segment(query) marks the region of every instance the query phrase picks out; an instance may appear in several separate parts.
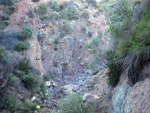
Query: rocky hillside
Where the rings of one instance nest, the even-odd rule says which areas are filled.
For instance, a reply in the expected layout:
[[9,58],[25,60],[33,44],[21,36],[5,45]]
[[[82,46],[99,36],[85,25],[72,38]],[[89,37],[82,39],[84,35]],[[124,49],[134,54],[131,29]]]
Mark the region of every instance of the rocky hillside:
[[55,0],[0,0],[0,83],[0,112],[5,113],[78,113],[149,113],[150,98],[149,87],[149,38],[150,6],[150,0],[131,0],[133,1],[124,0]]

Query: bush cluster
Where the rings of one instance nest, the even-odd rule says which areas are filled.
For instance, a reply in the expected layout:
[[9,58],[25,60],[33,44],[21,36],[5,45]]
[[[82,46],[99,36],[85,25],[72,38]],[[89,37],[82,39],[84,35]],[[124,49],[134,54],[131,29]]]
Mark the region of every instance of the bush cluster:
[[14,48],[16,51],[20,51],[28,49],[30,45],[28,40],[24,41],[21,41],[16,44]]
[[85,48],[91,49],[89,50],[89,54],[90,53],[94,55],[94,58],[90,61],[89,66],[92,68],[94,68],[95,64],[100,64],[100,60],[102,59],[101,54],[101,50],[99,46],[100,45],[100,41],[102,37],[102,33],[99,29],[99,31],[97,31],[97,36],[93,37],[92,37],[90,41],[85,43]]
[[21,32],[23,36],[27,38],[32,36],[32,31],[30,27],[26,26],[23,27]]
[[55,75],[53,74],[44,74],[44,76],[43,76],[45,81],[47,81],[51,79],[54,79],[55,77]]
[[38,8],[38,13],[39,15],[43,15],[46,14],[48,9],[46,4],[43,3],[39,5]]
[[[135,9],[131,7],[133,5],[128,1],[125,0],[117,2],[116,6],[117,6],[119,10],[115,11],[115,9],[111,18],[111,22],[109,31],[110,31],[113,36],[117,38],[117,42],[115,46],[112,51],[113,51],[113,54],[107,54],[112,58],[108,60],[108,65],[109,71],[108,76],[109,74],[109,81],[112,86],[116,86],[119,80],[120,74],[120,70],[121,69],[117,68],[123,66],[120,63],[118,67],[116,62],[120,61],[124,61],[125,58],[131,58],[127,56],[129,56],[132,54],[136,54],[142,51],[144,47],[145,48],[146,48],[150,46],[150,38],[149,40],[150,34],[150,26],[148,25],[150,21],[150,13],[149,8],[144,8],[140,10],[143,12],[143,15],[141,15],[140,19],[136,19],[133,13],[137,9]],[[142,7],[144,5],[145,7],[148,3],[148,0],[145,0],[141,2]],[[128,75],[133,75],[129,73]],[[141,7],[140,4],[139,7]],[[144,11],[141,10],[145,9],[144,10]],[[132,63],[131,61],[130,63]],[[136,68],[135,66],[134,68]]]
[[58,1],[53,1],[51,4],[51,8],[58,12],[59,10],[60,12],[60,7],[57,2]]
[[63,23],[59,25],[60,36],[62,37],[66,36],[66,35],[71,33],[72,31],[72,29],[68,22],[63,22]]
[[91,106],[86,106],[83,102],[82,97],[78,94],[72,94],[70,97],[60,103],[59,107],[60,109],[59,113],[94,113],[90,107]]
[[[1,90],[0,91],[0,103],[1,101],[0,108],[0,112],[3,112],[3,110],[6,110],[6,112],[17,112],[22,113],[27,112],[31,112],[35,110],[36,110],[36,104],[28,102],[25,102],[19,101],[18,96],[18,92],[17,88],[19,87],[23,87],[27,88],[30,93],[33,93],[40,92],[44,95],[42,96],[45,97],[45,87],[44,83],[37,73],[34,68],[30,63],[29,60],[16,57],[12,57],[12,53],[8,51],[4,48],[1,48],[0,51],[0,78],[1,76],[0,83],[2,83],[0,86]],[[14,87],[15,91],[11,92],[10,93],[10,88]],[[20,60],[21,59],[23,60]],[[20,91],[19,92],[20,94]]]

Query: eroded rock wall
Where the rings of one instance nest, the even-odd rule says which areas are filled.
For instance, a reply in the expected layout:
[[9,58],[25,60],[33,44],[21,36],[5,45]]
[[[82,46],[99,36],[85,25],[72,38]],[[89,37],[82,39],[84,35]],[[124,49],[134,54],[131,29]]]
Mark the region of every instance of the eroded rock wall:
[[[100,111],[96,113],[98,113],[104,111],[102,108],[106,107],[108,112],[109,113],[149,113],[150,111],[150,107],[149,109],[150,103],[150,90],[149,86],[150,84],[150,80],[149,78],[145,78],[144,80],[137,82],[134,86],[130,86],[128,82],[128,78],[126,73],[123,73],[121,76],[119,84],[114,88],[111,88],[108,84],[108,78],[106,74],[108,70],[104,69],[91,79],[87,81],[88,86],[92,87],[92,90],[88,90],[88,93],[85,94],[84,97],[87,101],[92,102],[92,101],[97,102],[97,105],[102,106],[96,109]],[[142,73],[150,73],[149,68],[148,66],[145,72],[145,70],[144,69]],[[98,98],[95,98],[94,95],[97,95]]]

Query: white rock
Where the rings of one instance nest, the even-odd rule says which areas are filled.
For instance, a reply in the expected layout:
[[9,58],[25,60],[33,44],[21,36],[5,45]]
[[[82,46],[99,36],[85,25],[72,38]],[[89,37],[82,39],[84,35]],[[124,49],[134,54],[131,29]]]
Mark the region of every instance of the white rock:
[[77,87],[77,85],[65,85],[64,87],[67,93],[69,94],[73,94],[74,93],[73,90],[74,89],[78,88]]
[[95,100],[100,98],[98,95],[89,93],[85,93],[85,95],[83,97],[83,101],[85,101],[89,99]]
[[38,109],[40,109],[40,106],[38,105],[35,107]]
[[36,99],[36,97],[34,95],[31,99],[31,101],[37,100]]
[[48,87],[52,84],[51,83],[50,81],[46,81],[45,85]]
[[46,80],[45,84],[47,87],[54,86],[56,86],[56,83],[55,82],[47,81]]

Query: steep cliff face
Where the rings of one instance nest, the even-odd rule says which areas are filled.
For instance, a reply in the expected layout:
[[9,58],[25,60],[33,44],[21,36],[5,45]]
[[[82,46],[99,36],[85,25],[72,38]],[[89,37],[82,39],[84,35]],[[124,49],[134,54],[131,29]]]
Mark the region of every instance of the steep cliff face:
[[[150,89],[148,88],[149,84],[149,78],[145,78],[145,79],[141,81],[136,83],[134,86],[130,86],[128,82],[128,77],[127,79],[126,74],[124,74],[121,76],[121,80],[119,84],[114,90],[112,94],[112,104],[114,108],[114,112],[129,113],[136,113],[134,112],[141,113],[148,113],[150,112],[150,108],[148,107],[150,103],[148,102],[150,101],[149,94],[150,94],[149,91]],[[148,69],[145,69],[144,68],[143,73],[147,73],[148,75],[149,71],[148,72],[149,68],[148,66],[148,68],[146,67]]]
[[37,5],[30,1],[20,1],[15,4],[16,9],[16,13],[15,11],[10,17],[9,24],[5,29],[4,31],[5,33],[10,32],[12,32],[21,31],[22,27],[26,25],[30,26],[33,30],[32,40],[31,38],[30,41],[30,48],[27,50],[20,52],[20,54],[24,56],[31,61],[31,62],[34,66],[36,68],[40,70],[42,75],[46,72],[45,71],[42,64],[41,56],[42,56],[41,52],[41,48],[38,41],[37,36],[37,32],[41,25],[40,19],[35,17],[36,18],[32,18],[32,19],[28,17],[27,13],[28,11],[31,7],[35,7]]
[[[145,79],[141,81],[136,83],[134,86],[130,86],[128,80],[127,74],[125,73],[122,74],[120,80],[119,84],[115,88],[111,88],[108,84],[107,69],[104,69],[92,78],[89,80],[87,80],[86,84],[88,84],[86,87],[90,86],[91,88],[92,89],[88,88],[88,92],[85,94],[83,98],[89,103],[92,102],[97,102],[97,105],[99,105],[99,109],[97,106],[96,110],[100,110],[96,113],[102,112],[106,109],[103,108],[106,108],[109,113],[149,113],[150,111],[149,105],[150,97],[149,98],[150,94],[149,91],[150,91],[149,87],[150,83],[150,79],[149,78],[145,78]],[[149,73],[149,71],[145,71],[145,69],[142,71],[145,73]],[[149,66],[147,69],[149,70]],[[97,99],[96,97],[97,95]]]

